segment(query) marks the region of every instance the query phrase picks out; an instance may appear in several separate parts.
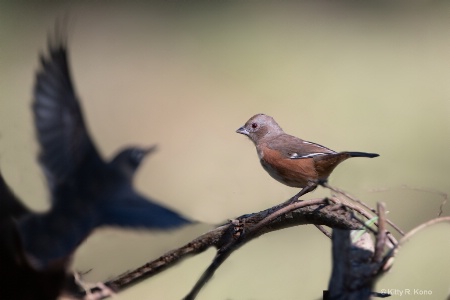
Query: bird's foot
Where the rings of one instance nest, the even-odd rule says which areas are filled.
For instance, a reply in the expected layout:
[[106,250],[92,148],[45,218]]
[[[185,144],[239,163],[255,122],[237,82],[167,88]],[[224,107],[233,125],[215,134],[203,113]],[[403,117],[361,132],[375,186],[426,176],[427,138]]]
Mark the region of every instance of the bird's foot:
[[92,291],[88,292],[86,290],[86,295],[84,299],[85,300],[100,300],[105,298],[114,296],[115,295],[114,291],[107,286],[102,282],[99,282],[93,286],[95,290],[93,293]]
[[83,289],[85,293],[83,300],[98,300],[113,296],[115,295],[114,291],[103,283],[101,282],[95,283],[97,284],[88,283],[82,280],[81,275],[80,273],[76,272],[74,272],[74,279],[77,285]]

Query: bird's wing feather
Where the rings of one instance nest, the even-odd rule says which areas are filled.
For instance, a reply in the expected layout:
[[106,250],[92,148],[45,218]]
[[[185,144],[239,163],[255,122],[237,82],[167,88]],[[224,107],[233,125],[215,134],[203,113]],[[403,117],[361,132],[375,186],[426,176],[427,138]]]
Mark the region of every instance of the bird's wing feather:
[[63,42],[59,41],[54,43],[49,43],[49,52],[48,56],[41,55],[41,67],[38,72],[34,90],[33,108],[35,125],[37,130],[37,136],[41,149],[39,159],[51,186],[57,181],[63,181],[80,163],[87,154],[99,155],[89,135],[82,115],[81,108],[72,83],[67,55],[67,49]]
[[192,222],[183,217],[174,211],[149,200],[136,193],[129,193],[127,197],[120,197],[120,201],[108,201],[108,204],[102,208],[102,225],[108,225],[135,228],[158,229],[166,229],[173,228],[188,224]]
[[30,213],[30,211],[15,195],[9,187],[3,177],[0,171],[0,222],[8,218],[18,219]]
[[294,159],[310,158],[311,157],[329,154],[335,154],[336,152],[328,148],[318,144],[306,141],[290,135],[286,134],[282,134],[270,140],[267,144],[268,147],[274,150],[280,151],[285,158]]

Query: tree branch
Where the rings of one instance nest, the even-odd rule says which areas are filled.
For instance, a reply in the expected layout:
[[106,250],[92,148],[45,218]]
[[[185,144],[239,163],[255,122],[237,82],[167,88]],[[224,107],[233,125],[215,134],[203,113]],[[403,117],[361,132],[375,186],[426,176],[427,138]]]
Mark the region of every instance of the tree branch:
[[183,246],[167,253],[155,260],[105,283],[109,287],[116,291],[121,290],[159,273],[189,256],[201,253],[213,246],[218,249],[217,254],[211,265],[206,271],[186,299],[194,299],[196,294],[212,276],[214,272],[229,255],[241,246],[253,239],[266,233],[290,227],[307,224],[324,225],[331,227],[351,229],[358,229],[362,227],[360,223],[352,218],[352,211],[343,205],[334,203],[335,199],[326,198],[302,201],[287,202],[259,212],[241,216],[206,233]]
[[[405,233],[386,218],[386,211],[384,203],[378,203],[377,212],[359,200],[340,190],[324,184],[328,188],[352,201],[343,200],[334,197],[304,201],[296,201],[292,198],[283,203],[257,213],[243,215],[217,227],[177,249],[168,252],[162,256],[134,270],[121,275],[116,278],[104,284],[116,292],[122,290],[163,271],[190,256],[204,252],[210,247],[215,247],[217,251],[216,256],[189,293],[184,299],[189,300],[195,299],[197,295],[221,265],[233,252],[252,240],[266,233],[304,224],[313,224],[328,237],[328,232],[323,226],[333,227],[332,239],[333,243],[333,270],[329,285],[329,291],[324,291],[324,299],[368,299],[373,296],[388,298],[389,294],[375,293],[372,289],[377,278],[389,269],[399,246],[405,242],[418,231],[433,224],[440,222],[450,222],[450,217],[437,218],[423,224],[412,230],[402,237],[399,243],[387,230],[387,223],[398,230],[401,235]],[[357,238],[350,236],[350,230],[362,229],[366,231]],[[71,295],[81,297],[85,296],[86,292],[82,291],[75,293],[72,288]],[[369,233],[375,234],[376,243],[374,244]],[[101,291],[101,288],[93,288],[91,292]],[[374,223],[378,228],[373,228],[369,225]],[[366,223],[360,216],[371,221]],[[377,214],[378,218],[373,218],[373,213]],[[364,209],[369,209],[370,213]]]
[[333,265],[332,272],[329,283],[329,290],[324,292],[324,299],[329,300],[339,300],[343,299],[352,300],[368,300],[375,295],[379,297],[388,297],[388,294],[374,293],[372,290],[376,280],[384,271],[382,267],[384,265],[383,256],[386,247],[393,248],[387,242],[385,208],[384,204],[378,202],[378,231],[376,234],[376,242],[374,246],[370,233],[366,231],[357,239],[351,239],[350,230],[334,229],[332,237],[333,245],[332,249],[333,257]]

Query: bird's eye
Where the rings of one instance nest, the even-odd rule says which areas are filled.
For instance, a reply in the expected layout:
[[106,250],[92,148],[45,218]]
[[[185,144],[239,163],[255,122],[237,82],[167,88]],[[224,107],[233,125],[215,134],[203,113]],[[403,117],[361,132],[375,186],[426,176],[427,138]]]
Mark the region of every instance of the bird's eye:
[[252,123],[251,125],[253,129],[256,129],[258,126],[258,124],[256,123]]
[[133,163],[138,164],[141,160],[143,155],[142,155],[141,151],[137,150],[138,149],[133,149],[131,153],[130,158]]

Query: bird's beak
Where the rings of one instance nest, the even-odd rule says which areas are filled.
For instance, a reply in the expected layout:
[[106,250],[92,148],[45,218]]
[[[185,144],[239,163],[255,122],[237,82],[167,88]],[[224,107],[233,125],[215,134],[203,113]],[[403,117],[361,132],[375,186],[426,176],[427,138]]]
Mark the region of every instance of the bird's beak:
[[240,127],[240,128],[236,130],[236,133],[241,133],[239,134],[247,135],[248,137],[249,133],[248,130],[244,127]]
[[157,146],[156,144],[151,146],[150,146],[145,149],[144,150],[144,155],[146,156],[157,150]]

